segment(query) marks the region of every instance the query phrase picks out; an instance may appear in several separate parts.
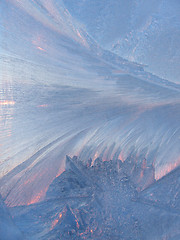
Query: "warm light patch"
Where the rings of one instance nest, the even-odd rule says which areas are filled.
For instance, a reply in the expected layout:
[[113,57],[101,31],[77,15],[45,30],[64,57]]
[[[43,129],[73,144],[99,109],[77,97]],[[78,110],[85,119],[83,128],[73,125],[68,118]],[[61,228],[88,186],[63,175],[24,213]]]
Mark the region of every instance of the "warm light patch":
[[51,229],[51,230],[54,229],[54,228],[57,224],[59,220],[57,219],[55,219],[52,224]]
[[79,230],[79,226],[80,227],[77,219],[74,221],[76,221],[76,225]]
[[161,170],[156,173],[156,178],[155,176],[156,180],[157,180],[161,178],[173,170],[177,167],[180,166],[180,158],[174,163],[173,163],[166,165],[161,168]]
[[65,170],[63,169],[62,171],[62,169],[57,173],[56,178],[60,176]]
[[122,150],[118,157],[118,159],[122,161],[123,163],[124,161],[123,155]]
[[48,104],[41,104],[43,105],[39,105],[36,107],[40,108],[44,108],[48,107]]
[[46,52],[45,48],[42,47],[42,45],[45,46],[47,46],[46,41],[43,37],[44,36],[40,36],[40,35],[36,37],[34,38],[36,39],[32,40],[32,43],[36,48],[37,49],[41,51]]
[[15,105],[15,101],[3,100],[4,101],[0,101],[0,106],[11,105]]
[[45,189],[40,191],[38,194],[39,195],[37,195],[31,199],[31,201],[26,204],[29,205],[34,204],[40,201],[45,195],[47,191],[48,187],[46,188]]
[[39,49],[41,51],[47,52],[46,51],[46,50],[39,46],[36,48]]
[[78,36],[81,40],[84,46],[88,47],[87,42],[86,42],[84,37],[82,36],[78,30],[76,30]]
[[56,219],[52,222],[51,229],[52,231],[53,229],[57,224],[62,217],[62,213],[60,213],[59,216],[60,217]]
[[38,195],[34,197],[31,201],[26,204],[29,205],[36,203],[40,200],[40,196]]
[[94,155],[93,159],[92,160],[92,165],[93,165],[95,160],[99,157],[99,153],[97,151]]

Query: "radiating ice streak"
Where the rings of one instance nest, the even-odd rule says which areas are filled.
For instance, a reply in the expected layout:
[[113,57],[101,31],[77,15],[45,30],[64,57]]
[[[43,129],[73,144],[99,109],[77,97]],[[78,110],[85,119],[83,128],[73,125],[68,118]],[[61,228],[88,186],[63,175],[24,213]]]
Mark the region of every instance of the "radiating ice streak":
[[[103,50],[86,36],[85,40],[89,43],[90,49],[85,46],[78,32],[80,27],[66,12],[61,2],[57,3],[62,7],[58,12],[54,1],[26,1],[17,2],[14,6],[15,1],[5,1],[2,5],[4,11],[3,22],[3,43],[0,47],[3,51],[1,58],[1,76],[11,78],[11,94],[14,102],[11,123],[11,138],[8,137],[4,128],[1,136],[5,134],[5,139],[1,143],[1,153],[2,161],[0,173],[1,178],[0,191],[9,205],[18,205],[38,201],[42,199],[48,186],[52,181],[63,169],[65,155],[79,155],[83,161],[100,156],[104,159],[115,159],[119,157],[124,160],[132,153],[136,162],[146,158],[149,165],[154,163],[157,179],[179,164],[180,131],[179,127],[180,117],[180,93],[179,86],[159,79],[143,70],[139,65],[125,61]],[[57,26],[62,19],[62,30]],[[6,117],[2,111],[1,118]],[[8,82],[7,78],[3,78],[3,81]]]
[[[158,119],[157,116],[154,120],[152,127],[157,126],[154,130],[158,134],[153,137],[154,133],[151,128],[151,127],[147,128],[142,127],[144,124],[148,126],[151,120],[146,117],[147,113],[143,113],[143,115],[140,115],[139,118],[131,122],[124,128],[117,129],[117,123],[112,125],[112,123],[110,128],[109,125],[112,121],[110,119],[108,124],[106,121],[105,127],[100,126],[103,124],[99,124],[99,130],[92,135],[88,136],[88,130],[86,131],[85,138],[90,139],[87,143],[86,139],[84,148],[87,148],[89,145],[89,150],[86,154],[81,156],[85,159],[90,157],[94,158],[94,154],[97,157],[101,155],[103,150],[110,142],[115,141],[117,146],[114,149],[114,155],[117,152],[120,145],[123,150],[123,155],[126,159],[132,150],[133,146],[135,146],[135,153],[141,154],[142,150],[147,147],[146,151],[153,152],[159,144],[159,153],[155,155],[158,158],[157,165],[161,158],[163,161],[162,163],[163,165],[156,169],[158,177],[158,170],[162,171],[163,167],[165,165],[164,155],[167,155],[167,150],[169,151],[166,145],[162,144],[162,137],[164,133],[164,128],[161,129],[159,123],[155,124]],[[45,167],[44,163],[49,162],[50,166],[54,161],[60,167],[62,163],[57,157],[58,155],[63,159],[63,155],[59,155],[61,151],[64,147],[69,154],[73,148],[72,154],[80,153],[75,151],[78,149],[79,139],[81,143],[84,135],[77,135],[73,145],[67,142],[67,147],[63,146],[64,145],[59,145],[57,151],[57,155],[52,152],[47,156],[42,156],[40,165],[37,161],[37,165],[41,170]],[[19,197],[15,198],[18,190],[21,194],[24,188],[22,182],[21,185],[15,184],[13,191],[10,192],[13,193],[14,197],[14,204],[16,204],[16,200],[19,204],[26,203],[26,198],[20,201]],[[38,175],[34,180],[34,184],[39,185],[42,181],[47,183],[46,179],[49,174],[49,170],[43,173],[43,175]],[[178,151],[178,142],[177,145],[173,147],[173,151]],[[31,170],[32,174],[36,172],[36,165]],[[11,199],[12,195],[7,196],[11,198],[6,201],[12,204]],[[155,159],[152,159],[147,156],[148,161],[152,162]],[[92,126],[95,126],[96,119],[93,119]],[[82,119],[81,120],[81,130],[84,124]],[[27,177],[27,173],[23,178],[23,173],[21,173],[22,179]],[[167,160],[170,161],[172,155],[171,153]],[[107,118],[99,120],[103,123]],[[152,133],[147,140],[146,135]],[[154,144],[148,142],[154,140]],[[151,115],[153,111],[155,110],[151,110]],[[143,128],[144,133],[141,132]],[[172,140],[173,144],[175,139]],[[112,153],[110,157],[113,157]],[[176,158],[174,158],[174,159],[176,163]],[[85,125],[88,123],[86,121]],[[66,152],[64,152],[65,157]],[[141,127],[138,126],[141,125]],[[135,140],[138,139],[138,141]],[[82,145],[82,143],[79,144]]]
[[31,16],[37,21],[42,23],[44,26],[49,28],[63,35],[69,36],[69,37],[74,39],[83,43],[85,42],[85,38],[81,39],[78,35],[78,33],[73,26],[73,21],[74,21],[70,15],[71,14],[67,14],[67,11],[63,5],[63,2],[60,0],[60,4],[58,4],[59,7],[57,8],[57,2],[53,0],[45,1],[40,2],[42,1],[27,0],[23,0],[19,1],[15,0],[10,0],[11,3],[16,5],[16,7],[21,9]]

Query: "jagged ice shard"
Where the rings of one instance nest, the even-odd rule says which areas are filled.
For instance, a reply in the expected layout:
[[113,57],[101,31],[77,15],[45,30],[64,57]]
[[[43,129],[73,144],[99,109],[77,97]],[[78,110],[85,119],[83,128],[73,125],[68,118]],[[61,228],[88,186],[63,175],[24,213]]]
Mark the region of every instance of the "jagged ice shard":
[[179,1],[135,1],[45,0],[1,0],[0,5],[0,196],[0,240],[21,239],[153,239],[180,240],[180,192],[179,188],[180,144],[180,80],[179,75],[180,51],[179,42],[180,34]]

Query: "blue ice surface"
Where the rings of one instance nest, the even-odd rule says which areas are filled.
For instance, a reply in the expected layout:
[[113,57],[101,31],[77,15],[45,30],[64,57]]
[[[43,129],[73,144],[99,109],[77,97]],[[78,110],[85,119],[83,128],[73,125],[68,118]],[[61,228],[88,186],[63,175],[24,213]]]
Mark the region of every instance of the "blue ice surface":
[[98,0],[94,1],[88,0],[84,1],[80,0],[64,0],[65,5],[74,17],[84,24],[89,34],[105,48],[110,50],[131,61],[136,61],[148,66],[146,67],[147,71],[153,72],[155,74],[174,82],[179,83],[180,55],[179,39],[180,33],[180,18],[179,14],[180,8],[180,2],[177,0],[163,0],[159,1],[153,0],[149,1],[123,0]]
[[[132,16],[131,22],[126,22],[131,11],[127,11],[121,24],[111,28],[116,19],[112,14],[116,5],[113,1],[108,3],[105,10],[100,2],[92,6],[90,2],[83,14],[89,17],[85,23],[80,11],[78,19],[74,14],[74,10],[70,8],[67,1],[17,1],[13,0],[2,2],[0,9],[1,14],[0,37],[0,62],[1,66],[0,77],[0,145],[1,149],[0,174],[0,193],[8,206],[24,205],[44,199],[47,190],[53,179],[63,171],[66,153],[71,156],[78,155],[83,161],[100,156],[105,160],[120,158],[125,161],[131,153],[134,157],[134,161],[142,161],[145,157],[149,166],[153,164],[155,168],[155,178],[159,179],[180,165],[180,130],[179,126],[180,118],[180,86],[178,82],[179,58],[177,40],[179,36],[178,26],[179,20],[177,13],[179,6],[179,1],[172,1],[170,16],[166,15],[168,3],[164,0],[158,5],[154,0],[150,10],[147,0],[143,7],[138,3]],[[107,35],[106,42],[99,38],[98,31],[93,32],[97,35],[93,35],[91,29],[95,30],[96,20],[106,25],[103,33]],[[127,51],[133,51],[127,46],[123,46],[127,38],[134,50],[138,38],[137,50],[138,54],[134,56]],[[98,20],[94,19],[90,27],[89,24],[94,16],[94,10],[90,13],[92,7],[96,10],[103,8]],[[109,45],[119,37],[114,34],[121,34],[123,38],[117,46],[115,51]],[[142,17],[142,10],[149,9],[147,15]],[[128,9],[131,4],[128,0],[124,7]],[[129,25],[134,36],[130,39],[129,29]],[[148,64],[150,68],[146,72],[144,64]],[[108,26],[109,17],[112,21],[112,25]],[[170,17],[170,26],[165,24]],[[166,51],[165,41],[170,49]],[[159,36],[156,32],[163,28]],[[156,55],[154,60],[152,57],[152,53]],[[81,0],[76,3],[72,4],[81,4]],[[104,14],[109,10],[108,15]],[[166,81],[164,76],[168,76]],[[158,77],[153,73],[157,73]]]

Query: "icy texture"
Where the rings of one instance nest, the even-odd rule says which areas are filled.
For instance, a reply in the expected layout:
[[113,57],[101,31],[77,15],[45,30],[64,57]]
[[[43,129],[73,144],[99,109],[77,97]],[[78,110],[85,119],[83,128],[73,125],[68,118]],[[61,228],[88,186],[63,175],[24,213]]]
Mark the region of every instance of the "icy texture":
[[162,77],[178,83],[180,83],[180,47],[179,43],[180,39],[180,4],[179,0],[158,0],[145,0],[141,1],[135,0],[85,0],[63,0],[68,9],[73,16],[85,25],[86,29],[93,37],[97,41],[106,48],[132,61],[140,62],[148,66],[148,70]]
[[[133,172],[140,172],[144,171],[149,172],[152,177],[151,180],[154,181],[153,174],[154,168],[147,168],[143,165],[132,164],[130,161],[123,163],[119,160],[113,161],[103,161],[99,158],[95,160],[94,165],[84,164],[76,157],[71,158],[67,156],[66,163],[66,170],[58,177],[53,182],[48,189],[46,197],[43,202],[29,206],[24,206],[12,208],[11,212],[16,223],[26,235],[35,239],[66,239],[70,240],[93,239],[106,240],[110,239],[117,240],[121,239],[126,240],[156,240],[165,239],[178,240],[180,236],[180,209],[176,206],[180,204],[180,195],[175,195],[166,188],[166,195],[170,199],[164,198],[164,189],[169,185],[179,191],[179,168],[174,172],[160,180],[156,182],[148,189],[143,192],[139,192],[139,185],[146,176],[142,174],[142,178],[137,174],[133,176]],[[176,199],[176,205],[170,204],[170,200]],[[173,178],[173,186],[171,181],[169,180]],[[152,199],[146,199],[150,195]],[[131,173],[128,177],[126,172]],[[133,183],[136,179],[136,184]]]
[[26,239],[14,223],[7,208],[4,203],[0,194],[0,239],[3,240],[19,240]]
[[0,192],[7,205],[12,206],[35,203],[43,199],[49,186],[55,177],[59,175],[64,169],[65,155],[78,155],[84,161],[91,157],[93,160],[99,156],[104,159],[120,159],[124,162],[130,155],[134,161],[141,163],[145,157],[148,167],[154,166],[156,180],[180,165],[180,130],[179,126],[180,118],[180,86],[170,81],[163,80],[145,71],[141,65],[129,62],[108,51],[103,50],[85,31],[83,27],[71,16],[61,0],[57,1],[23,0],[19,1],[9,0],[2,2],[0,8],[1,13],[0,38],[0,98],[0,155],[1,159],[0,166]]

